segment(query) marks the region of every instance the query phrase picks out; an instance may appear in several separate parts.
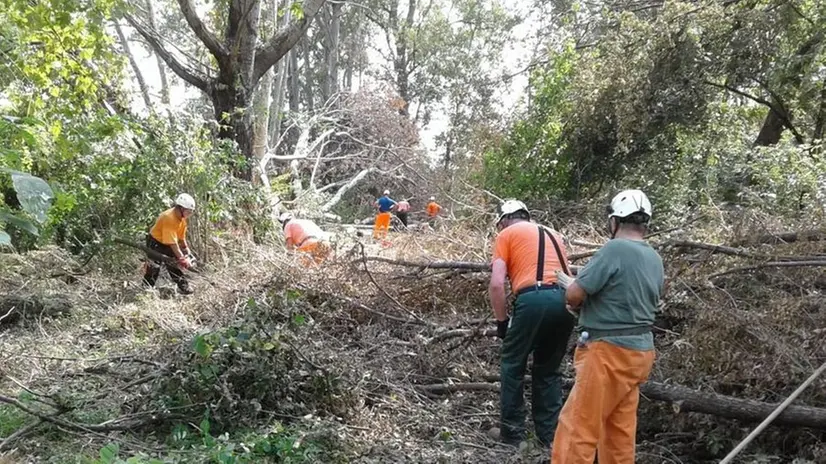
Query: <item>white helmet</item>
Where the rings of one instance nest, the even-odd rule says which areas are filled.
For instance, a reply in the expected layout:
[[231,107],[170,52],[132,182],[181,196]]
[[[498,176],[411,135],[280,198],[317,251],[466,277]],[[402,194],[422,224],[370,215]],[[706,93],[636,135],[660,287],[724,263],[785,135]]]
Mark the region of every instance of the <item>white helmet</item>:
[[390,193],[390,191],[388,190],[384,190],[383,193],[383,195],[389,195]]
[[609,218],[614,217],[623,218],[639,212],[643,213],[650,217],[652,214],[652,206],[647,196],[640,190],[626,190],[619,193],[612,200],[609,209]]
[[282,224],[284,224],[289,221],[293,219],[293,215],[292,214],[288,212],[284,212],[279,216],[278,221]]
[[430,199],[430,201],[435,201],[436,197],[435,199],[435,196],[431,196]]
[[185,193],[180,193],[174,201],[174,205],[190,210],[194,210],[196,206],[194,198],[190,195]]
[[500,205],[500,213],[497,220],[497,224],[502,221],[505,216],[509,215],[518,211],[524,211],[530,215],[529,211],[526,205],[522,202],[518,200],[511,199],[506,201]]

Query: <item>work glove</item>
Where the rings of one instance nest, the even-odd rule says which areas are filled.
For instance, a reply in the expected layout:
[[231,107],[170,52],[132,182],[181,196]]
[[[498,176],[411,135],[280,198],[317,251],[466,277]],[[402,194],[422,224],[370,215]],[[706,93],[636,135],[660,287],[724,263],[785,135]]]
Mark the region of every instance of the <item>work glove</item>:
[[497,335],[499,338],[504,340],[506,336],[507,330],[509,326],[510,320],[509,318],[504,319],[506,320],[501,321],[497,321]]
[[192,267],[192,263],[190,259],[184,256],[177,258],[178,265],[182,268],[185,269],[189,269]]

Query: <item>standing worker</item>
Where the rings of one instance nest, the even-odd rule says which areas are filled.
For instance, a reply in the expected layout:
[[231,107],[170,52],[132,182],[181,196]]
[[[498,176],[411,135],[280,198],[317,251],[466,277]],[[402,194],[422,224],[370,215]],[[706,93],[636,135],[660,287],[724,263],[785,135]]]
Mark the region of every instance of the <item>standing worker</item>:
[[435,222],[437,217],[443,208],[435,201],[435,196],[430,196],[429,202],[426,206],[426,211],[428,218],[428,222],[431,227],[435,229]]
[[410,205],[406,198],[402,200],[403,201],[398,202],[396,209],[396,215],[402,223],[406,230],[408,226],[408,214],[410,209]]
[[[515,200],[508,200],[502,203],[497,223],[498,235],[495,241],[492,264],[492,273],[489,290],[491,303],[497,323],[498,336],[503,339],[501,354],[500,437],[506,443],[517,445],[525,438],[524,377],[528,355],[533,351],[532,384],[532,412],[537,438],[544,447],[548,447],[553,439],[562,402],[560,364],[565,354],[568,340],[574,325],[574,319],[566,309],[563,290],[556,284],[556,271],[561,270],[568,274],[567,256],[560,236],[554,231],[531,221],[530,213],[523,202]],[[511,288],[516,296],[511,317],[507,313],[505,287],[506,276],[510,281]]]
[[160,214],[146,238],[146,247],[163,255],[177,259],[177,266],[149,258],[146,264],[143,284],[149,287],[154,287],[159,276],[161,265],[165,265],[170,277],[177,285],[179,293],[192,295],[193,291],[181,269],[190,269],[193,264],[193,257],[186,240],[187,218],[191,216],[195,209],[195,200],[189,194],[181,193],[176,198],[173,206]]
[[286,212],[280,215],[279,220],[282,225],[287,247],[290,250],[297,250],[302,253],[306,254],[302,261],[305,266],[309,266],[313,262],[318,265],[329,256],[331,249],[324,239],[326,235],[320,227],[310,220],[304,219],[295,219],[291,213]]
[[651,202],[641,190],[626,190],[614,197],[609,207],[608,226],[611,238],[592,258],[567,288],[566,301],[574,309],[581,308],[579,321],[582,331],[574,360],[575,384],[562,410],[552,452],[552,464],[593,464],[596,453],[601,464],[633,464],[635,460],[635,443],[640,385],[647,380],[653,365],[655,353],[651,328],[654,322],[654,313],[664,288],[664,272],[662,258],[644,239],[652,213]]
[[373,239],[386,238],[389,229],[391,218],[391,211],[396,207],[397,203],[389,197],[390,193],[389,190],[385,190],[382,197],[378,198],[374,203],[374,206],[379,210],[375,220],[373,235]]

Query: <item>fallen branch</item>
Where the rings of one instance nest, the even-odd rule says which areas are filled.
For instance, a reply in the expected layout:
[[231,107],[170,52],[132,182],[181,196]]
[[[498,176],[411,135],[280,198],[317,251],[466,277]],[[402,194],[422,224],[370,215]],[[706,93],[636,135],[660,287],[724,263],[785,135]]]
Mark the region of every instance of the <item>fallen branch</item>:
[[[461,337],[474,336],[478,336],[493,337],[497,335],[496,329],[487,329],[483,330],[473,329],[456,329],[452,330],[448,330],[435,335],[425,343],[429,345],[440,342],[448,339]],[[486,318],[479,323],[487,322]]]
[[[162,254],[143,245],[120,238],[114,238],[113,241],[117,243],[132,247],[142,251],[150,258],[156,261],[161,261],[167,264],[178,266],[176,259]],[[193,268],[184,269],[179,267],[182,270],[198,274],[201,272]]]
[[[698,391],[684,386],[672,385],[649,381],[640,386],[641,394],[648,399],[672,403],[676,412],[695,412],[744,421],[762,421],[776,409],[779,404],[767,403],[754,400],[736,398],[715,393]],[[774,424],[826,429],[826,409],[806,406],[789,406],[775,419]],[[443,394],[464,391],[499,391],[498,376],[491,375],[483,377],[489,382],[422,385],[417,388],[431,394]],[[564,388],[571,388],[573,379],[562,379]],[[530,382],[530,377],[526,377],[524,382]]]
[[776,267],[822,267],[826,266],[826,260],[817,260],[813,261],[785,261],[769,262],[750,266],[746,266],[734,268],[724,271],[712,274],[708,276],[708,280],[710,280],[733,273],[744,272],[765,268]]
[[762,235],[755,238],[748,238],[735,242],[732,246],[740,246],[750,244],[776,244],[791,243],[799,241],[819,241],[826,240],[826,230],[808,230],[810,231],[787,232],[783,233],[769,234]]
[[364,269],[373,285],[400,309],[424,325],[431,325],[408,308],[406,307],[394,297],[389,294],[382,286],[378,284],[372,274],[369,270],[367,264],[367,258],[365,253],[363,244],[359,243],[361,253],[364,264]]
[[[484,263],[457,261],[442,261],[420,262],[415,262],[385,258],[377,256],[366,256],[365,261],[379,262],[408,267],[417,267],[420,271],[428,269],[464,269],[485,272],[490,272],[490,263]],[[575,274],[583,266],[570,266],[571,271]]]

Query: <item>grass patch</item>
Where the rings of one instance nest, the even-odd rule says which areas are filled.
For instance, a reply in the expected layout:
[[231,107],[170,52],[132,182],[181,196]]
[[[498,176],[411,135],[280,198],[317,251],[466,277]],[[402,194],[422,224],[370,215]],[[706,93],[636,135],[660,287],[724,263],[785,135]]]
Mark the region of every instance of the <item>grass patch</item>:
[[12,434],[21,428],[26,424],[28,415],[14,406],[4,404],[0,404],[0,437],[5,438]]

